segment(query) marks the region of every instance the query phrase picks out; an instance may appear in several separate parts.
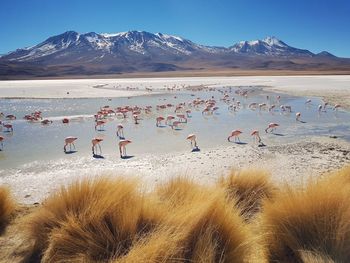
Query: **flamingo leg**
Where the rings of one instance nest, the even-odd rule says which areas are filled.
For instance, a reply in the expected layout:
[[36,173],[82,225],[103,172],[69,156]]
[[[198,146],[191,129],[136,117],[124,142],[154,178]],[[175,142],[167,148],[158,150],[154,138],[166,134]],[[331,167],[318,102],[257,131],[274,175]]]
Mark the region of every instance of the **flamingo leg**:
[[74,148],[75,150],[76,148],[74,143],[73,142],[72,144]]
[[100,150],[100,154],[102,154],[102,152],[100,144],[98,144]]
[[119,146],[120,155],[121,159],[123,155],[122,154],[122,148],[123,147]]

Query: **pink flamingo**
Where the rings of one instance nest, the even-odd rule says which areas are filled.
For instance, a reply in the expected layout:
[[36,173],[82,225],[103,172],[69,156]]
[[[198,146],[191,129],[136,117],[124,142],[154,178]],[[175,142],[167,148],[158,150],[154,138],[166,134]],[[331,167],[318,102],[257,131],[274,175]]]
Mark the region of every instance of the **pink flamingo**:
[[265,130],[266,134],[270,128],[271,132],[273,132],[273,130],[274,130],[280,125],[276,123],[270,123],[266,129]]
[[178,121],[175,121],[170,125],[173,130],[174,128],[174,127],[178,128],[178,125],[182,122]]
[[96,131],[98,126],[99,127],[100,127],[101,130],[102,126],[104,126],[105,122],[104,120],[98,120],[97,122],[96,120],[95,129]]
[[75,142],[77,139],[77,137],[70,136],[65,138],[64,152],[66,153],[67,151],[66,152],[66,148],[69,144],[70,148],[70,150],[71,152],[71,148],[72,144],[75,150],[74,140]]
[[175,117],[171,115],[168,115],[166,120],[166,124],[171,124],[171,122],[174,118],[175,120]]
[[4,126],[6,128],[9,133],[10,131],[13,132],[13,125],[8,123],[7,124],[3,124],[3,128]]
[[119,146],[120,156],[121,158],[126,157],[126,145],[130,144],[133,141],[129,140],[120,140],[119,142]]
[[176,115],[179,119],[179,121],[187,123],[187,119],[185,115],[183,114],[178,114]]
[[1,150],[0,148],[1,152],[3,149],[3,145],[4,137],[0,136]]
[[102,154],[101,145],[100,147],[100,142],[104,141],[103,140],[102,138],[96,137],[92,139],[92,152],[94,156],[95,154],[95,147],[96,149],[96,153],[97,151],[97,146],[98,146],[100,150],[100,154]]
[[333,108],[333,110],[337,111],[341,106],[340,104],[336,104]]
[[116,133],[118,137],[123,137],[124,139],[124,135],[123,128],[124,128],[122,124],[118,124],[117,127],[117,132]]
[[254,130],[251,134],[251,137],[252,135],[255,143],[255,141],[259,143],[261,142],[261,139],[259,135],[259,131],[258,130]]
[[211,113],[211,108],[212,107],[208,106],[202,111],[202,115],[205,113]]
[[186,112],[187,118],[189,118],[191,113],[191,109],[187,109]]
[[189,134],[186,139],[189,140],[190,140],[191,146],[191,147],[196,149],[197,148],[198,148],[196,140],[196,135],[194,134]]
[[165,120],[165,118],[161,116],[160,116],[156,118],[156,125],[158,128],[161,124],[161,122]]
[[233,136],[236,143],[237,139],[240,143],[240,140],[239,135],[243,132],[239,130],[233,130],[227,140],[230,142],[230,140]]
[[296,114],[296,121],[300,121],[301,114],[302,113],[298,112]]

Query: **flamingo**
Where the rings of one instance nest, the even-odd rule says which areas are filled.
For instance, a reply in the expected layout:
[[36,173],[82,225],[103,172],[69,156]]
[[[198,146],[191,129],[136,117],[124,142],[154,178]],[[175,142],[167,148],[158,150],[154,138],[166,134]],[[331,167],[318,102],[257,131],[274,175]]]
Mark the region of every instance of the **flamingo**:
[[66,148],[69,144],[70,147],[70,151],[71,150],[71,146],[72,144],[75,150],[75,148],[74,141],[77,140],[77,137],[69,136],[70,137],[66,137],[64,141],[65,141],[64,150],[65,154],[67,152],[66,149]]
[[333,110],[337,111],[341,106],[340,104],[336,104],[333,108]]
[[100,154],[102,154],[101,145],[100,147],[100,142],[104,141],[103,140],[102,138],[96,137],[92,139],[92,152],[94,156],[95,154],[95,147],[96,149],[96,153],[97,151],[97,146],[98,146],[100,150]]
[[4,137],[0,136],[0,140],[1,148],[0,150],[2,151],[3,149],[3,145]]
[[259,107],[260,112],[262,109],[262,108],[266,107],[266,103],[262,103],[258,105]]
[[301,116],[301,114],[302,113],[298,112],[296,114],[296,121],[299,121]]
[[253,135],[254,143],[256,140],[259,144],[261,141],[261,139],[259,135],[259,131],[258,130],[254,130],[251,134],[252,137]]
[[285,110],[289,110],[287,111],[292,112],[292,107],[289,105],[284,105]]
[[43,120],[41,122],[43,125],[47,125],[51,123],[53,123],[53,122],[47,119]]
[[247,106],[251,109],[254,108],[255,109],[256,108],[258,104],[255,102],[251,103]]
[[4,126],[6,128],[9,133],[10,131],[13,132],[13,125],[8,123],[7,124],[3,124],[3,128]]
[[187,119],[185,115],[183,114],[178,114],[176,115],[179,119],[179,121],[187,123]]
[[96,120],[95,130],[97,130],[97,127],[100,127],[100,130],[103,125],[104,127],[105,121],[103,120],[98,120],[97,122]]
[[323,107],[321,104],[319,105],[318,106],[318,112],[321,112]]
[[166,124],[171,124],[171,120],[175,119],[175,117],[171,115],[168,115],[166,120]]
[[123,128],[124,128],[122,124],[118,124],[117,127],[117,131],[116,132],[117,136],[121,138],[121,137],[124,138]]
[[120,156],[121,158],[126,157],[126,145],[127,145],[133,141],[129,140],[120,140],[119,142],[119,146]]
[[307,104],[311,103],[311,99],[307,99],[305,103],[306,104]]
[[8,115],[6,117],[7,120],[15,120],[16,118],[16,116],[12,114]]
[[175,127],[176,127],[176,129],[181,122],[179,121],[175,121],[170,125],[173,130],[174,128]]
[[325,102],[323,108],[325,111],[328,104],[328,102]]
[[276,107],[273,103],[268,109],[269,112],[272,112],[275,108]]
[[139,115],[135,114],[134,113],[133,118],[135,122],[135,124],[139,124],[139,121],[138,123],[139,117],[138,119]]
[[191,146],[194,150],[195,149],[198,148],[196,140],[196,135],[194,134],[189,134],[186,139],[189,140],[190,140]]
[[161,116],[160,116],[156,118],[156,125],[158,128],[161,124],[161,122],[165,120],[165,118]]
[[277,126],[278,128],[279,124],[275,123],[270,123],[266,129],[265,130],[266,134],[268,132],[268,128],[269,130],[270,128],[272,133],[274,129],[276,129]]
[[229,143],[230,141],[230,140],[233,136],[236,143],[237,139],[240,143],[239,135],[243,132],[239,130],[233,130],[228,138]]

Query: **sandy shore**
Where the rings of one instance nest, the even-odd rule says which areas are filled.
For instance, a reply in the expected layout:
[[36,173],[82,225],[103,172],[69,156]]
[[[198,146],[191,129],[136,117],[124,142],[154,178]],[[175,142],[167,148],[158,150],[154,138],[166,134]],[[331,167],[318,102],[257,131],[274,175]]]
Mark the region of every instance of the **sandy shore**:
[[[244,86],[250,85],[265,86],[268,90],[284,92],[294,95],[307,96],[318,96],[323,97],[332,104],[339,103],[346,108],[350,108],[350,75],[329,75],[325,76],[251,76],[229,77],[202,77],[148,78],[100,79],[76,79],[54,80],[29,80],[7,81],[0,81],[0,98],[80,98],[109,97],[117,97],[136,96],[150,93],[144,89],[147,87],[151,88],[153,92],[162,91],[167,87],[180,86],[193,86],[202,85],[221,86],[225,85]],[[128,87],[134,90],[127,90]]]
[[69,172],[65,169],[67,164],[62,161],[54,167],[55,172],[45,170],[31,174],[24,174],[20,171],[14,174],[0,178],[0,184],[8,185],[19,202],[29,204],[40,202],[48,195],[60,187],[80,178],[104,176],[115,176],[140,177],[141,181],[150,187],[156,182],[166,180],[174,176],[186,176],[204,183],[212,183],[231,169],[254,168],[265,169],[271,173],[274,181],[281,183],[301,183],[313,176],[318,176],[325,172],[339,168],[350,163],[350,144],[341,140],[322,137],[320,138],[315,137],[294,143],[263,147],[259,147],[252,145],[233,145],[219,148],[205,149],[195,153],[187,152],[179,152],[162,155],[141,155],[128,160],[122,160],[114,156],[110,156],[104,160],[98,160],[99,166],[91,160],[90,165],[77,163],[71,167]]

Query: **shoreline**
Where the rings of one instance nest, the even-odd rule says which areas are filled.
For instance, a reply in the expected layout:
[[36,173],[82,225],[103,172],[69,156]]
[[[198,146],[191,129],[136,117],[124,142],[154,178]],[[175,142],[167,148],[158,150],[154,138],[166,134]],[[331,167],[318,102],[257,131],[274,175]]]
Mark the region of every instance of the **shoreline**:
[[263,169],[270,173],[273,181],[280,184],[286,183],[299,185],[311,178],[320,176],[324,173],[337,169],[350,164],[350,143],[342,140],[325,137],[309,137],[300,141],[279,145],[271,145],[264,147],[258,147],[254,145],[233,145],[203,149],[199,152],[193,153],[189,151],[174,152],[160,155],[156,154],[144,154],[128,160],[124,160],[114,157],[99,161],[99,167],[93,166],[97,162],[83,160],[82,163],[76,163],[69,172],[63,169],[67,164],[60,159],[53,165],[55,172],[48,170],[41,172],[22,173],[21,169],[9,175],[0,177],[1,184],[9,186],[17,201],[22,204],[42,203],[45,197],[62,186],[83,178],[96,178],[102,176],[120,176],[140,178],[142,183],[146,184],[150,188],[156,183],[168,180],[172,177],[181,176],[188,177],[205,184],[214,182],[221,176],[233,169]]

